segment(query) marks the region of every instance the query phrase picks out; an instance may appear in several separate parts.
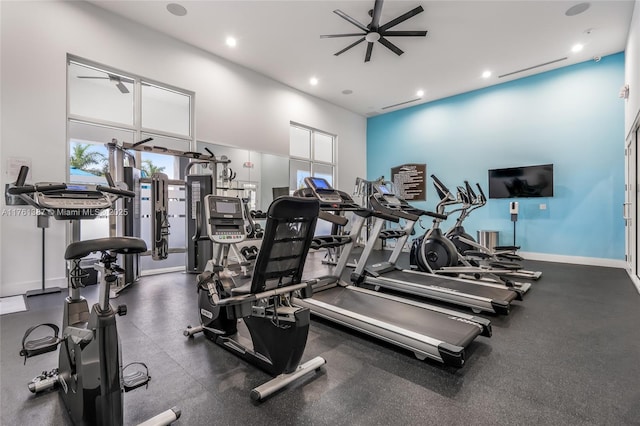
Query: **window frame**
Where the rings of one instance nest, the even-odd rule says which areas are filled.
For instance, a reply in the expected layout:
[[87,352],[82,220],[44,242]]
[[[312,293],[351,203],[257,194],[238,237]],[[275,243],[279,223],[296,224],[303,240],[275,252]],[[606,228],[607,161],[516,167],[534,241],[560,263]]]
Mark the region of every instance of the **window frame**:
[[[293,171],[292,161],[305,162],[309,163],[310,167],[310,176],[315,176],[316,165],[320,165],[331,168],[332,184],[334,186],[337,179],[337,135],[332,133],[295,122],[291,121],[290,124],[290,128],[293,127],[301,129],[310,132],[309,147],[309,157],[296,156],[291,154],[291,147],[289,151],[290,174]],[[315,138],[316,134],[319,134],[330,137],[332,142],[331,151],[331,162],[315,160],[315,153],[316,149],[315,142]],[[290,175],[290,182],[292,181]]]

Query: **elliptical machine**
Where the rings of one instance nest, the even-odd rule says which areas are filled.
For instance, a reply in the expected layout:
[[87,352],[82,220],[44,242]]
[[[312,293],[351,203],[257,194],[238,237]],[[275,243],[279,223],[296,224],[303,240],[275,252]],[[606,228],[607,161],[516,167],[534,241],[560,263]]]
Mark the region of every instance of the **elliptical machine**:
[[[310,324],[310,310],[293,304],[293,297],[311,298],[313,281],[303,282],[301,278],[306,257],[312,241],[319,210],[318,200],[287,197],[277,198],[269,207],[262,244],[255,261],[252,279],[245,285],[237,287],[231,274],[225,273],[224,258],[215,257],[208,262],[203,273],[198,276],[197,284],[200,325],[195,327],[188,326],[183,334],[190,338],[200,332],[217,344],[250,362],[276,377],[270,381],[252,390],[250,394],[252,400],[260,401],[302,376],[320,369],[326,362],[322,357],[316,357],[299,366],[305,348]],[[209,195],[205,198],[206,228],[210,239],[220,246],[219,252],[229,253],[223,248],[246,238],[242,203],[239,198]],[[245,325],[249,335],[244,333]]]
[[[58,368],[52,370],[34,378],[28,387],[35,394],[58,386],[62,391],[62,398],[73,423],[80,425],[122,425],[124,420],[123,411],[123,393],[148,384],[151,378],[145,365],[141,363],[132,363],[144,367],[124,377],[123,372],[119,337],[116,326],[116,315],[125,315],[127,311],[126,305],[120,305],[114,310],[109,304],[110,285],[116,282],[122,270],[116,263],[118,254],[134,254],[146,251],[146,243],[141,239],[129,237],[113,237],[73,242],[65,250],[65,259],[69,262],[68,277],[69,296],[65,300],[61,336],[59,327],[53,323],[42,324],[29,328],[23,338],[20,354],[25,359],[54,351],[60,346]],[[116,188],[110,175],[106,175],[110,186],[40,183],[33,185],[25,185],[29,168],[22,166],[15,186],[6,191],[11,195],[16,195],[45,214],[53,217],[57,220],[69,220],[77,227],[79,220],[96,218],[103,210],[109,209],[119,197],[135,197],[133,192]],[[89,310],[88,302],[80,293],[86,275],[80,267],[80,260],[92,252],[101,252],[101,260],[94,266],[100,273],[99,301]],[[146,421],[144,425],[167,425],[180,417],[180,410],[172,408]],[[54,335],[28,340],[31,333],[41,327],[49,327]]]
[[[489,265],[478,264],[474,265],[462,256],[460,256],[453,242],[445,236],[440,228],[440,223],[445,219],[435,218],[430,229],[422,236],[413,241],[410,253],[410,263],[412,268],[431,273],[452,276],[471,276],[476,279],[489,280],[524,293],[531,287],[530,283],[513,282],[510,277],[513,272],[521,268],[519,265],[513,264],[499,268],[493,268]],[[435,175],[431,175],[440,200],[435,210],[438,214],[446,218],[451,212],[445,212],[446,206],[462,203],[462,199],[455,198],[450,191]]]
[[474,246],[466,241],[469,241],[475,242],[474,238],[469,234],[466,231],[463,225],[464,220],[469,216],[472,211],[483,206],[485,204],[479,202],[479,197],[476,197],[468,181],[465,181],[465,188],[458,186],[457,189],[458,199],[462,201],[462,205],[459,209],[449,212],[449,215],[456,211],[460,211],[460,215],[458,217],[454,226],[445,233],[445,235],[455,246],[459,254],[464,255],[466,251],[474,250]]
[[474,210],[486,205],[486,198],[481,186],[477,182],[476,184],[479,194],[475,193],[468,181],[465,181],[465,188],[458,187],[458,198],[462,199],[464,205],[459,209],[461,212],[454,226],[446,232],[445,236],[450,239],[457,249],[459,255],[467,258],[472,265],[477,266],[482,262],[487,262],[491,267],[501,269],[508,269],[512,271],[507,275],[512,277],[533,280],[539,279],[542,275],[542,271],[536,271],[526,270],[518,263],[524,259],[516,253],[521,248],[517,246],[504,246],[486,247],[476,242],[474,238],[466,232],[463,226],[463,222],[470,214]]

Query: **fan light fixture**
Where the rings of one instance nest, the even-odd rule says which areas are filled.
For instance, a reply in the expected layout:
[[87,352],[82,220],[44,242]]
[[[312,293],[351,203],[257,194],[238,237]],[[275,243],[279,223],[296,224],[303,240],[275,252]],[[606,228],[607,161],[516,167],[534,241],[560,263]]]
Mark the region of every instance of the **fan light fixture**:
[[426,36],[428,30],[410,31],[390,31],[391,28],[403,22],[424,11],[423,7],[419,6],[382,25],[380,23],[383,0],[375,0],[374,8],[369,11],[369,14],[372,18],[369,24],[365,25],[340,10],[336,9],[333,12],[362,31],[358,33],[335,34],[329,35],[321,35],[320,38],[333,38],[359,36],[360,38],[345,48],[334,54],[336,57],[364,41],[368,42],[364,62],[370,61],[374,43],[378,42],[399,56],[405,53],[394,44],[389,41],[386,37],[399,36],[403,37],[418,36]]

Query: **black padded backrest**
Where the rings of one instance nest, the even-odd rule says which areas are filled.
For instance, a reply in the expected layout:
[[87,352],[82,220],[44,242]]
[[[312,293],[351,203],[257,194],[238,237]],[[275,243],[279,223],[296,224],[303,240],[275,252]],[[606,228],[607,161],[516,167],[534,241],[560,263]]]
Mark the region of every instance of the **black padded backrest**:
[[[255,262],[251,287],[251,293],[258,293],[275,286],[281,278],[286,284],[300,284],[304,265],[309,248],[313,238],[319,210],[319,202],[315,199],[285,196],[277,199],[269,206],[262,244]],[[269,285],[270,281],[274,285]]]

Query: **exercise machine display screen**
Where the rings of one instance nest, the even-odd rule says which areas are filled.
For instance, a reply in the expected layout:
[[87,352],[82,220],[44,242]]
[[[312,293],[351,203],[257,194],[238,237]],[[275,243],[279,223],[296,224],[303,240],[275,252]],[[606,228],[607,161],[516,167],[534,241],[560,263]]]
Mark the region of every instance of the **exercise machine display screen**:
[[332,190],[332,189],[326,180],[322,178],[312,177],[310,178],[309,178],[313,185],[315,189],[320,190]]
[[392,206],[398,206],[402,204],[402,203],[385,185],[379,184],[381,185],[375,185],[375,187],[377,191],[384,199],[387,203],[388,204]]
[[391,193],[385,185],[379,185],[377,188],[380,193],[386,195]]
[[237,213],[237,204],[235,203],[231,203],[223,201],[216,201],[216,210],[218,213],[225,214],[233,214]]
[[204,200],[205,204],[206,223],[207,233],[209,237],[213,242],[220,243],[235,243],[240,242],[246,239],[246,231],[241,198],[212,195],[207,195]]
[[72,184],[74,185],[69,184],[66,189],[72,191],[88,191],[89,189],[89,187],[85,185]]
[[304,180],[308,187],[310,187],[320,201],[330,203],[338,203],[342,202],[342,198],[338,192],[334,189],[331,186],[324,178],[314,177],[306,177]]

